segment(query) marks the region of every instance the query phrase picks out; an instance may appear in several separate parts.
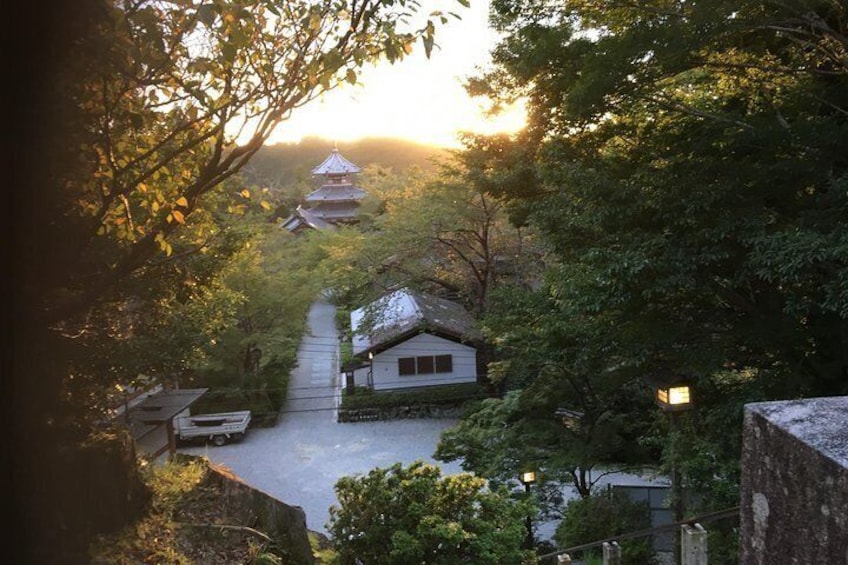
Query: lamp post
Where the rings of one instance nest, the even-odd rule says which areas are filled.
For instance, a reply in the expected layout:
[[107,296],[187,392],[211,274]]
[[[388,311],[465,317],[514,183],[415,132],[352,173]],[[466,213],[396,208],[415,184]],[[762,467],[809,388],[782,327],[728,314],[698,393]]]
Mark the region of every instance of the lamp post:
[[369,368],[367,378],[367,386],[371,389],[373,389],[373,363],[374,355],[373,351],[369,351],[368,355],[369,361]]
[[[536,473],[532,470],[522,472],[519,478],[525,489],[525,493],[529,496],[532,484],[536,482]],[[530,515],[528,514],[525,520],[525,523],[527,532],[525,540],[525,549],[532,550],[534,546],[534,540],[532,528],[532,520]]]
[[[669,415],[672,432],[675,436],[678,429],[678,419],[681,412],[693,409],[692,392],[691,387],[685,379],[678,377],[658,382],[655,389],[655,402],[663,411]],[[679,466],[679,451],[678,438],[676,437],[672,446],[671,461],[671,477],[670,504],[674,522],[682,522],[684,515],[684,502],[681,490],[681,480]],[[674,536],[674,561],[677,565],[681,564],[681,548],[680,535],[677,531]]]

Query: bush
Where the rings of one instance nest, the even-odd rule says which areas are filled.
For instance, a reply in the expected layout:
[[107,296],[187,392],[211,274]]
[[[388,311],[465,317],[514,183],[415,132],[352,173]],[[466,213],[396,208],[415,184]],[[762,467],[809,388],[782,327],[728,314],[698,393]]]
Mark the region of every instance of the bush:
[[485,397],[485,391],[476,383],[462,383],[460,384],[402,390],[376,392],[364,387],[357,387],[355,394],[350,395],[345,392],[342,399],[342,409],[351,410],[370,408],[382,409],[424,405],[448,406],[459,405]]
[[[555,539],[561,548],[589,543],[622,534],[650,528],[651,524],[650,511],[647,503],[634,502],[623,492],[612,489],[608,489],[588,497],[572,500],[566,506],[563,519],[556,530]],[[650,537],[621,542],[623,565],[646,565],[655,562]]]
[[278,355],[257,373],[242,375],[236,378],[223,372],[204,371],[195,373],[191,380],[183,383],[183,387],[210,388],[191,408],[192,414],[213,413],[250,410],[252,415],[251,427],[267,427],[275,425],[280,411],[285,401],[291,372],[297,361],[293,352],[292,355]]
[[525,537],[524,518],[533,510],[526,502],[514,502],[505,490],[491,491],[486,487],[486,481],[467,473],[442,477],[439,468],[419,461],[407,467],[397,464],[385,469],[374,469],[363,477],[344,477],[337,482],[335,489],[340,505],[331,507],[329,527],[338,553],[335,563],[346,565],[363,562],[372,565],[410,565],[424,563],[443,565],[466,563],[501,565],[521,565],[528,557],[522,547]]

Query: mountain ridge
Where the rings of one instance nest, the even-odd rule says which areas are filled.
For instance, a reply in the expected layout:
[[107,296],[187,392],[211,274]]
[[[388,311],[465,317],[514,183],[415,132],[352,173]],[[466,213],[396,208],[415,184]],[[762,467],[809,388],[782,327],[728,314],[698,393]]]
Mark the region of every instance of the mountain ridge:
[[336,142],[318,137],[307,137],[298,142],[284,142],[263,146],[241,173],[248,182],[278,189],[302,181],[308,181],[311,177],[311,169],[318,165],[337,147],[342,155],[351,162],[363,169],[371,165],[378,165],[399,173],[416,166],[424,170],[436,168],[435,160],[446,157],[451,149],[438,147],[397,138],[379,137],[369,137],[354,141]]

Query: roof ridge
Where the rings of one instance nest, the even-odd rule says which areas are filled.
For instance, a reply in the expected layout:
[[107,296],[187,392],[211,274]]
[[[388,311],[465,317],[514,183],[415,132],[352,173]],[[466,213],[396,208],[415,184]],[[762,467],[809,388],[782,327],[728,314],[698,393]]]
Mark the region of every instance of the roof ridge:
[[404,291],[410,298],[412,302],[413,306],[415,310],[416,316],[419,320],[427,321],[421,307],[419,303],[419,296],[416,292],[409,288],[405,288]]

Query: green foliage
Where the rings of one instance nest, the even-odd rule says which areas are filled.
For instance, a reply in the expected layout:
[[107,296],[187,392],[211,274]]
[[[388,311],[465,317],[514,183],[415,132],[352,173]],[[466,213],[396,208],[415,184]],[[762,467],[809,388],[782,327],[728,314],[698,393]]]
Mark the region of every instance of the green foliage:
[[[495,70],[470,84],[472,91],[489,93],[504,101],[527,96],[529,127],[510,144],[495,145],[509,154],[499,160],[512,171],[488,189],[524,211],[549,251],[544,283],[537,293],[507,292],[491,302],[485,330],[498,347],[498,373],[507,388],[528,388],[536,401],[548,397],[577,410],[586,398],[586,414],[638,414],[640,401],[606,404],[604,398],[629,389],[633,401],[648,390],[638,382],[658,373],[680,373],[693,377],[697,411],[672,443],[686,445],[682,474],[708,509],[738,502],[738,457],[742,407],[745,402],[847,393],[848,352],[848,249],[845,245],[848,165],[844,148],[848,139],[845,4],[825,2],[758,2],[612,3],[589,0],[562,4],[501,0],[493,2],[493,21],[506,35],[494,53]],[[670,458],[664,421],[643,416],[638,435],[645,446]],[[525,184],[508,182],[527,173],[517,156],[532,160],[535,171]],[[619,440],[612,445],[608,457],[626,457],[628,442]],[[538,402],[529,402],[514,415],[529,422]],[[592,459],[599,455],[600,436],[585,446]]]
[[[574,499],[566,505],[563,518],[558,526],[554,537],[559,547],[564,548],[585,544],[627,533],[649,529],[651,525],[650,511],[647,502],[632,502],[625,492],[613,489],[609,489],[585,498]],[[650,537],[621,541],[623,563],[627,565],[647,565],[655,562]],[[595,550],[587,550],[588,554],[597,556],[600,552],[599,548]]]
[[399,175],[385,168],[371,167],[363,176],[363,184],[371,194],[363,204],[359,231],[341,230],[331,237],[323,237],[328,260],[327,271],[332,272],[339,303],[352,307],[373,300],[386,289],[401,285],[460,300],[471,310],[478,314],[485,311],[491,291],[502,283],[529,284],[538,273],[537,251],[533,231],[511,225],[500,201],[484,192],[484,177],[496,174],[476,161],[454,155],[440,163],[439,173],[411,170]]
[[[72,161],[66,169],[51,166],[51,185],[62,189],[46,197],[35,216],[48,227],[37,241],[44,247],[35,256],[62,276],[32,278],[31,298],[39,323],[67,335],[77,335],[92,362],[76,366],[76,383],[100,382],[102,389],[140,373],[178,373],[202,358],[204,348],[235,308],[243,334],[223,340],[273,349],[287,338],[267,331],[279,309],[267,308],[258,288],[237,277],[257,279],[258,259],[244,252],[253,236],[233,227],[238,218],[270,211],[268,188],[247,186],[235,177],[288,113],[318,93],[355,78],[359,68],[383,58],[400,61],[421,38],[426,52],[435,29],[428,18],[441,18],[441,12],[429,13],[419,30],[401,29],[418,9],[417,3],[368,0],[348,7],[346,2],[325,3],[216,0],[201,4],[187,1],[126,3],[92,2],[91,28],[75,43],[67,65],[52,85],[57,103],[70,99],[77,106],[69,124]],[[170,342],[185,349],[181,353],[171,349],[159,365],[142,360],[143,347],[128,350],[125,359],[134,354],[136,366],[116,364],[92,354],[111,351],[110,342],[148,333],[148,345]],[[244,268],[221,277],[216,274],[231,257]],[[77,393],[80,401],[96,393],[96,385]],[[266,326],[261,338],[250,326]],[[284,276],[275,290],[287,282]]]
[[443,432],[434,455],[437,459],[446,462],[459,461],[463,469],[497,483],[504,484],[514,481],[528,464],[531,457],[524,454],[525,443],[517,441],[518,432],[513,425],[519,417],[518,410],[519,392],[509,392],[502,398],[491,398],[483,400],[471,406],[456,426]]
[[219,335],[209,360],[207,371],[228,373],[231,380],[236,377],[242,382],[265,371],[271,364],[286,372],[294,365],[297,345],[304,329],[308,308],[320,290],[321,282],[302,269],[296,246],[286,244],[278,230],[268,224],[264,224],[264,233],[252,241],[241,254],[233,258],[222,275],[222,282],[226,287],[244,298],[233,316],[233,322]]
[[[222,488],[212,477],[208,461],[201,459],[182,459],[178,458],[163,465],[152,465],[144,469],[144,478],[154,497],[146,512],[133,524],[113,534],[100,536],[90,546],[87,562],[103,565],[136,562],[150,562],[189,565],[193,563],[285,563],[286,545],[270,538],[264,533],[253,529],[257,524],[240,524],[239,510],[222,503]],[[223,524],[227,529],[214,526]]]
[[341,408],[344,409],[384,408],[417,406],[424,405],[449,406],[460,406],[478,399],[485,394],[481,386],[476,383],[457,384],[429,387],[417,389],[374,392],[367,388],[357,388],[356,393],[352,395],[348,394],[343,394]]
[[[538,291],[531,291],[515,286],[503,286],[493,293],[483,327],[495,344],[496,362],[489,365],[489,376],[506,392],[502,398],[486,400],[477,411],[470,411],[455,428],[443,434],[437,454],[443,460],[461,460],[465,468],[493,480],[506,481],[516,477],[521,468],[528,465],[545,470],[547,481],[568,483],[583,496],[589,495],[593,486],[592,471],[597,468],[641,467],[655,462],[661,449],[643,440],[652,432],[655,412],[650,392],[631,371],[616,366],[609,350],[592,348],[609,332],[608,326],[587,324],[585,318],[567,316],[553,290],[544,284]],[[557,414],[558,409],[566,409],[578,415],[574,421],[564,422]]]
[[[546,13],[533,2],[496,3],[497,21],[510,32],[495,55],[502,76],[531,85],[531,139],[546,140],[534,145],[541,189],[531,194],[507,190],[506,195],[532,203],[533,219],[561,263],[548,279],[562,316],[616,329],[594,344],[624,363],[647,370],[663,364],[679,371],[707,375],[728,365],[757,368],[762,379],[786,366],[796,367],[796,375],[768,391],[769,396],[782,397],[832,389],[834,374],[845,374],[845,255],[844,228],[846,162],[842,148],[846,139],[844,57],[814,48],[835,41],[844,55],[844,6],[795,2],[764,6],[755,2],[689,3],[670,10],[580,2]],[[497,85],[505,96],[514,95],[519,87],[507,80]],[[804,22],[828,22],[808,29]]]
[[524,502],[514,502],[504,490],[489,491],[484,480],[468,474],[442,476],[439,468],[417,461],[407,467],[397,464],[385,469],[375,469],[360,477],[344,477],[337,482],[335,491],[340,505],[331,507],[329,527],[338,553],[337,563],[352,564],[358,560],[375,565],[386,564],[396,565],[425,563],[448,564],[469,562],[494,565],[521,564],[526,557],[521,548],[525,536],[524,519],[532,509]]
[[562,402],[562,378],[546,376],[540,378],[528,389],[509,391],[501,398],[486,399],[467,411],[457,425],[443,433],[435,453],[436,458],[443,461],[459,461],[464,469],[475,473],[497,484],[513,484],[521,471],[528,468],[537,469],[544,476],[539,486],[540,501],[545,511],[556,511],[560,504],[563,485],[569,486],[582,496],[589,496],[599,477],[599,470],[628,468],[634,470],[649,465],[658,451],[642,443],[642,437],[649,432],[651,424],[642,391],[618,384],[609,388],[586,391],[580,404],[571,404],[572,408],[582,408],[584,412],[578,421],[566,424],[556,413]]

